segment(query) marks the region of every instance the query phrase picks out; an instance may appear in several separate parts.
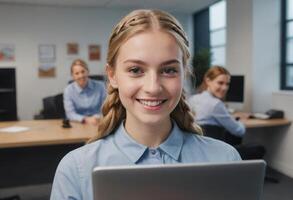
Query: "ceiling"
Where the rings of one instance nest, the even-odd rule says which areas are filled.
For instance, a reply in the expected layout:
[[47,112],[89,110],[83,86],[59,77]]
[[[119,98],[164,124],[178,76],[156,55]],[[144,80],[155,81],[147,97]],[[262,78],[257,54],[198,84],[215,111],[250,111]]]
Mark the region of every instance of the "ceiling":
[[142,8],[152,8],[161,9],[173,12],[193,13],[194,12],[202,9],[213,3],[219,0],[0,0],[0,3],[12,4],[33,5],[57,6],[83,7],[90,7],[109,8],[107,9],[116,8],[125,8],[125,9],[129,8],[133,9]]

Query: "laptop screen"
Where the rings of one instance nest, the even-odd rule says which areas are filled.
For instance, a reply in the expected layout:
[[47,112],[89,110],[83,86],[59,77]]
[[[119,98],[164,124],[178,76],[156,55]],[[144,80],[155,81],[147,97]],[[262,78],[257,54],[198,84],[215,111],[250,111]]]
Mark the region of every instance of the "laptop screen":
[[245,161],[224,163],[212,164],[208,163],[194,164],[157,165],[105,167],[98,167],[93,170],[93,180],[94,200],[100,200],[118,199],[121,200],[172,200],[192,200],[196,199],[205,200],[260,200],[262,192],[264,178],[265,162],[261,160],[256,160],[252,161]]

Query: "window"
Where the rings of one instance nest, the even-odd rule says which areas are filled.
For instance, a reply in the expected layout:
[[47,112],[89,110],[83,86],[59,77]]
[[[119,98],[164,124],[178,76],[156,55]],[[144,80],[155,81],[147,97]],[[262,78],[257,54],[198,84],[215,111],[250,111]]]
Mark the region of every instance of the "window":
[[212,58],[211,63],[213,65],[223,65],[223,67],[226,63],[226,1],[223,0],[216,3],[209,7],[209,22],[210,44],[210,50],[212,54]]
[[282,12],[281,20],[282,18],[281,31],[281,38],[282,36],[281,43],[282,46],[281,51],[281,89],[293,90],[293,0],[282,0]]

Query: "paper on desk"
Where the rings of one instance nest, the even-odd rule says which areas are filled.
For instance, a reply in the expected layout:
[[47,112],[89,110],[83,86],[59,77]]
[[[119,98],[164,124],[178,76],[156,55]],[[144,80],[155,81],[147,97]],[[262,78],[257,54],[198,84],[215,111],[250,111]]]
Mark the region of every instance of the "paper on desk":
[[1,127],[0,132],[8,132],[13,133],[25,131],[29,130],[29,129],[28,127],[16,126],[12,126],[10,127],[2,128]]

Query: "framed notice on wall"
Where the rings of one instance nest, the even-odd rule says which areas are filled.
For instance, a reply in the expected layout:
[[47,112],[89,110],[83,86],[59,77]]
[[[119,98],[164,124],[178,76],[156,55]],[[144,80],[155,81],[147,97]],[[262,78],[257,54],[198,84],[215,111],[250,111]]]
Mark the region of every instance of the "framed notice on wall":
[[72,43],[67,43],[67,55],[78,55],[79,53],[79,47],[78,43],[76,43],[70,42]]
[[55,77],[56,75],[56,62],[55,64],[56,58],[56,45],[52,44],[40,44],[38,50],[39,50],[38,55],[39,53],[39,64],[38,73],[39,77],[44,78]]
[[44,78],[56,77],[54,76],[56,75],[55,72],[56,71],[55,68],[56,68],[54,64],[52,63],[47,63],[45,64],[43,63],[39,65],[39,77]]
[[100,45],[92,44],[91,43],[88,47],[89,59],[91,61],[95,61],[96,59],[96,61],[100,60],[101,54],[101,50]]
[[56,56],[55,49],[56,48],[54,44],[42,44],[40,45],[39,46],[39,62],[42,63],[48,63],[55,62],[56,59],[55,54]]
[[13,44],[0,44],[0,62],[6,62],[15,61],[15,48]]

